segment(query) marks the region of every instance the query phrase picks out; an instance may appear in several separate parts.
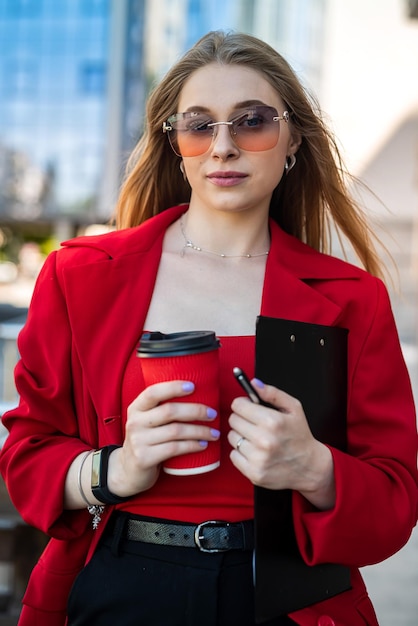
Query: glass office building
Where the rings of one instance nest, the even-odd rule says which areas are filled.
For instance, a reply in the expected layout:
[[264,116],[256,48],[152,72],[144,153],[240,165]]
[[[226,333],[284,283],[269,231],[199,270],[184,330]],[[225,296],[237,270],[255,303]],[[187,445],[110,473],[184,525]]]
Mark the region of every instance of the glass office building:
[[0,219],[26,220],[58,215],[86,221],[93,221],[109,214],[121,170],[120,157],[137,140],[144,98],[144,80],[142,67],[144,0],[0,0]]

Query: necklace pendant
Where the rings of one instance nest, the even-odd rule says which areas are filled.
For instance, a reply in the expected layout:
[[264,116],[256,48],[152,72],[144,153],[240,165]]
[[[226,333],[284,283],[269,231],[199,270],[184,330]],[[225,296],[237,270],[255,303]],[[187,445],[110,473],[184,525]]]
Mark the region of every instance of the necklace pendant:
[[191,241],[190,240],[186,240],[182,249],[180,253],[181,258],[184,258],[186,250],[186,248],[190,248],[193,249],[194,247]]

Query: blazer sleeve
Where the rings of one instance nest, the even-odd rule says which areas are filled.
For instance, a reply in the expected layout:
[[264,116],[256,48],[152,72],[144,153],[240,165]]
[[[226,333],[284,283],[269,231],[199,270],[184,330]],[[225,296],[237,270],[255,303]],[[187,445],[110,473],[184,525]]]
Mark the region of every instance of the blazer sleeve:
[[75,457],[84,450],[91,449],[92,445],[80,439],[78,420],[76,414],[73,380],[75,357],[72,344],[72,338],[65,300],[57,275],[57,253],[52,253],[46,261],[38,279],[29,309],[27,322],[18,339],[20,358],[15,370],[15,381],[20,400],[18,406],[3,416],[3,422],[9,432],[0,456],[0,470],[3,476],[13,504],[26,522],[57,538],[70,539],[84,531],[90,517],[86,510],[76,511],[63,511],[64,485],[68,468]]
[[379,280],[375,279],[363,300],[361,314],[357,311],[356,321],[346,319],[352,337],[351,348],[355,354],[349,362],[348,447],[347,454],[332,448],[336,489],[336,505],[331,511],[318,512],[299,494],[295,493],[293,500],[294,523],[299,549],[307,563],[333,562],[360,567],[384,560],[400,549],[407,541],[417,520],[417,441],[416,418],[410,380],[402,353],[386,289]]

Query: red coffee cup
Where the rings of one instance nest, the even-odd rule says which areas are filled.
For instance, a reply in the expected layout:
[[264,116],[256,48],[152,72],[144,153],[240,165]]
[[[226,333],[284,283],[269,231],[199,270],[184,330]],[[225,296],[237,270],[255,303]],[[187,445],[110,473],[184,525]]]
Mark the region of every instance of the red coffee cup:
[[[172,399],[176,402],[193,402],[202,403],[216,410],[218,415],[211,425],[219,430],[219,341],[213,331],[191,331],[167,334],[159,332],[148,332],[143,334],[138,345],[137,354],[141,359],[141,366],[146,386],[160,382],[172,380],[184,380],[194,382],[195,390],[190,396]],[[214,442],[210,441],[205,449],[200,452],[186,454],[169,459],[164,463],[163,468],[166,473],[178,475],[190,475],[208,472],[217,468],[220,464],[220,440]]]

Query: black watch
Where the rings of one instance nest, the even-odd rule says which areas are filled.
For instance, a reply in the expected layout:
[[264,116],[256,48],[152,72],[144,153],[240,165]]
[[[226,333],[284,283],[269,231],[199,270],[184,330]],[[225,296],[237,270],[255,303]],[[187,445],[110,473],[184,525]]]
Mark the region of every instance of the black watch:
[[108,463],[110,453],[121,446],[117,445],[109,445],[94,452],[92,457],[91,488],[92,492],[95,498],[104,504],[118,504],[126,501],[130,499],[130,497],[121,497],[114,494],[108,489],[107,481],[108,473]]

